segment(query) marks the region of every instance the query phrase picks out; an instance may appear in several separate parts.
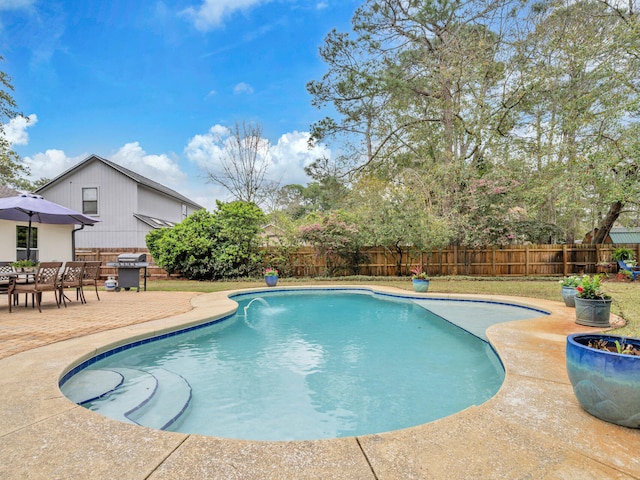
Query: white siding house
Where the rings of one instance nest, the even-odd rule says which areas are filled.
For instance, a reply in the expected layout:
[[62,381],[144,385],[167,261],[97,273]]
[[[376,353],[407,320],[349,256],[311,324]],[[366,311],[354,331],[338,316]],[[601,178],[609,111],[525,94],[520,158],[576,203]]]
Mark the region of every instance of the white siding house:
[[93,226],[89,226],[75,233],[76,248],[146,248],[145,236],[152,229],[174,225],[202,207],[175,191],[106,159],[92,155],[55,178],[36,191],[48,200],[97,218],[101,221]]
[[[31,258],[36,258],[40,261],[59,261],[63,262],[70,261],[74,259],[72,248],[72,231],[78,226],[72,225],[53,225],[36,223],[32,223],[32,230],[37,230],[37,246],[31,249]],[[26,258],[26,250],[22,248],[18,248],[16,226],[23,226],[28,229],[28,222],[18,222],[7,220],[0,220],[0,261],[7,261],[12,262],[19,259]]]
[[[73,260],[72,241],[72,231],[77,227],[73,225],[51,225],[32,222],[32,229],[37,237],[36,245],[32,249],[32,256],[42,261],[68,261]],[[26,241],[24,245],[18,245],[18,228],[28,229],[28,222],[23,222],[8,220],[0,220],[0,262],[12,262],[26,257]],[[0,184],[0,197],[13,197],[21,193]]]

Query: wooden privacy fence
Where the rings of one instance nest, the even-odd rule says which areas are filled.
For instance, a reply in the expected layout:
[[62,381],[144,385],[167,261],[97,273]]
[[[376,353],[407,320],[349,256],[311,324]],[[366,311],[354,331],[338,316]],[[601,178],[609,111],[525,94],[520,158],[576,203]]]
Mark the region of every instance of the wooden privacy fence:
[[147,249],[139,248],[95,248],[91,249],[76,249],[75,254],[77,260],[82,261],[102,261],[100,277],[103,281],[111,277],[117,278],[117,268],[113,267],[108,267],[107,263],[117,262],[119,255],[123,253],[146,253],[147,261],[151,264],[147,269],[147,277],[153,279],[158,279],[179,278],[179,275],[170,275],[163,269],[156,265],[152,257]]
[[[421,253],[416,251],[404,252],[401,261],[401,275],[410,275],[411,268],[420,265],[429,276],[453,276],[457,275],[490,277],[507,276],[562,276],[585,273],[615,273],[618,267],[611,259],[611,255],[616,248],[624,247],[631,248],[640,259],[640,244],[620,245],[595,245],[569,244],[567,245],[516,245],[501,247],[478,248],[450,247]],[[110,276],[117,277],[117,269],[105,265],[110,262],[116,262],[120,253],[146,253],[150,265],[147,271],[148,277],[154,279],[178,278],[178,275],[170,275],[163,269],[155,264],[147,249],[130,249],[97,248],[93,249],[76,249],[77,260],[102,260],[101,278],[105,280]],[[344,267],[336,268],[334,275],[397,276],[396,258],[391,252],[381,247],[370,247],[362,250],[363,260],[358,266],[351,269]],[[317,256],[311,247],[301,247],[289,253],[289,273],[295,277],[310,277],[327,275],[327,264],[324,258]]]
[[[409,275],[411,268],[418,265],[430,276],[453,276],[457,275],[493,277],[500,276],[561,276],[584,273],[604,273],[615,272],[617,265],[611,261],[611,255],[615,249],[624,246],[632,249],[640,259],[640,244],[624,245],[593,245],[571,244],[569,245],[517,245],[501,247],[478,248],[452,247],[424,252],[403,252],[401,260],[401,275]],[[356,274],[370,276],[397,276],[396,257],[392,252],[381,247],[364,248],[362,252],[366,260],[359,265],[356,272],[345,267],[338,270],[341,275]],[[316,256],[313,249],[304,246],[291,253],[292,274],[297,277],[324,275],[327,269],[325,260]]]

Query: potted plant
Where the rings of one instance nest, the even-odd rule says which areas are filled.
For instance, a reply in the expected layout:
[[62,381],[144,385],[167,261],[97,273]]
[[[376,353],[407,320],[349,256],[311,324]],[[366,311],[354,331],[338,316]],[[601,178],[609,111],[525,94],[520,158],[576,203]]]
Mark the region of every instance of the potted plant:
[[633,274],[632,271],[628,270],[619,270],[616,276],[617,279],[620,280],[626,281],[631,280]]
[[640,339],[601,334],[574,334],[568,336],[566,346],[566,360],[567,372],[575,394],[581,406],[589,413],[603,420],[631,428],[640,428]]
[[632,249],[625,247],[619,247],[621,248],[616,248],[613,252],[611,256],[614,262],[618,262],[616,261],[621,260],[627,263],[630,261],[634,261],[636,256],[635,257],[635,253]]
[[417,266],[411,269],[412,277],[412,282],[414,291],[422,293],[427,292],[428,290],[430,280],[425,272],[423,272],[421,266]]
[[270,267],[269,267],[265,269],[263,273],[266,284],[270,287],[276,286],[278,281],[278,275],[279,273],[277,269]]
[[612,300],[610,296],[602,291],[600,279],[600,275],[591,276],[585,275],[577,288],[577,293],[575,297],[576,323],[583,325],[597,327],[609,327],[610,308]]
[[566,306],[571,307],[575,307],[575,297],[577,293],[577,288],[581,282],[581,277],[577,276],[569,276],[560,281],[561,287],[561,292],[563,300]]
[[31,260],[19,260],[10,264],[15,271],[26,272],[33,272],[38,268],[39,263]]

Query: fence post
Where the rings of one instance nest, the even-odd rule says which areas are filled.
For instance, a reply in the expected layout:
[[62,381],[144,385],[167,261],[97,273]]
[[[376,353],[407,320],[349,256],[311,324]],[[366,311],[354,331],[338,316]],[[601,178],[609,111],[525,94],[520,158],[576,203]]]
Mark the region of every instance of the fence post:
[[497,276],[496,265],[496,247],[494,246],[492,246],[492,276],[495,277]]
[[452,271],[454,276],[458,275],[457,274],[457,270],[458,258],[457,260],[458,251],[457,246],[454,245],[453,250],[453,264]]
[[567,245],[565,244],[563,244],[563,251],[562,249],[563,255],[563,274],[564,276],[568,276],[568,269],[567,250]]
[[525,276],[529,276],[530,260],[530,256],[529,245],[526,245],[525,248]]

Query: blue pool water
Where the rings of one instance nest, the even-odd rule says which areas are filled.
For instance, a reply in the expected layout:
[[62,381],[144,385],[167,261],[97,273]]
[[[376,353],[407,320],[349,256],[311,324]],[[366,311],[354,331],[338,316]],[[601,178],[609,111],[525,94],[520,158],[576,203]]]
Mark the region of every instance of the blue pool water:
[[[107,355],[98,361],[93,361],[77,375],[63,380],[61,388],[69,398],[113,418],[156,428],[230,438],[261,440],[304,440],[359,435],[389,431],[432,421],[484,402],[495,394],[503,382],[504,374],[500,361],[486,342],[436,315],[412,300],[352,292],[307,291],[269,292],[234,297],[240,305],[235,315],[215,324]],[[539,316],[529,311],[524,316]]]

